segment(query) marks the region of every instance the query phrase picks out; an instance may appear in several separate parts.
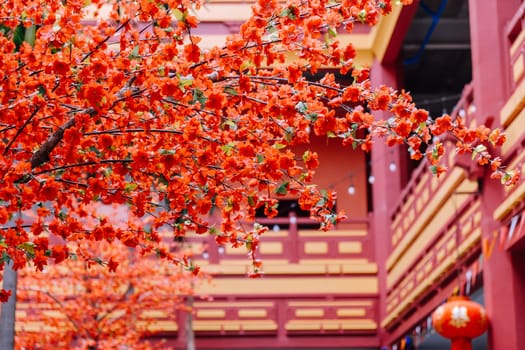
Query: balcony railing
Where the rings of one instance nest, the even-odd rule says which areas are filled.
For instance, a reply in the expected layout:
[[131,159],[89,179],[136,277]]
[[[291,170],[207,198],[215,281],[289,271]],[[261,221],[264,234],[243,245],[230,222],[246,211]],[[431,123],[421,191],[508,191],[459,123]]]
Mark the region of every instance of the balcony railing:
[[[408,232],[408,228],[412,227],[416,224],[416,220],[421,217],[422,213],[426,208],[438,188],[449,179],[453,172],[449,171],[438,178],[430,172],[428,159],[424,158],[419,166],[413,173],[411,179],[401,194],[399,203],[395,206],[391,217],[392,221],[392,249],[396,248]],[[466,126],[474,126],[476,120],[475,116],[476,110],[473,97],[473,84],[467,84],[464,89],[461,97],[450,115],[455,119],[459,116],[465,121]],[[443,159],[443,166],[451,170],[461,162],[461,158],[456,156],[453,143],[447,142],[445,145],[448,156]],[[467,166],[462,164],[461,167]]]
[[[375,275],[377,271],[377,264],[375,263],[373,242],[368,234],[369,226],[369,218],[360,218],[346,219],[339,223],[337,228],[326,232],[319,230],[317,221],[304,217],[297,217],[291,212],[289,217],[263,218],[257,218],[257,223],[267,226],[269,230],[261,235],[256,257],[263,261],[265,275]],[[228,244],[219,247],[214,241],[215,237],[211,235],[199,235],[191,234],[187,239],[187,243],[195,248],[195,257],[197,264],[201,265],[203,269],[217,275],[239,275],[246,274],[251,268],[250,260],[245,247],[233,248]],[[252,224],[246,222],[247,231]]]
[[506,29],[506,33],[509,45],[509,53],[512,78],[511,80],[513,89],[522,81],[524,76],[525,58],[525,32],[524,28],[525,24],[525,2],[522,2],[518,10],[509,23]]

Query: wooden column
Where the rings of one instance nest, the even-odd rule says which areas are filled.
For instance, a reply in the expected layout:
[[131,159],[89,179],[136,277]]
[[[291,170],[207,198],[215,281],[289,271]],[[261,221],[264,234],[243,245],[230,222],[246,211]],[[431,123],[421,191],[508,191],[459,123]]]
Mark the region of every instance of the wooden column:
[[[479,124],[494,119],[498,127],[500,110],[512,92],[509,53],[505,27],[520,6],[520,0],[492,1],[469,0],[470,23],[474,92],[474,98]],[[489,349],[499,349],[514,350],[523,349],[525,345],[525,306],[524,257],[515,256],[496,246],[491,256],[485,259],[483,275],[484,279],[484,294],[487,313],[490,320],[489,337]],[[482,223],[483,233],[486,237],[491,237],[495,231],[500,229],[501,224],[493,219],[493,212],[504,197],[502,186],[498,182],[491,180],[486,176],[482,195],[483,219]]]
[[473,84],[474,82],[474,98],[480,121],[485,122],[493,117],[497,123],[500,110],[508,98],[510,91],[511,71],[509,55],[509,47],[506,41],[506,32],[505,27],[519,7],[521,0],[489,1],[469,0],[469,11]]
[[[401,151],[399,147],[393,148],[388,147],[382,139],[375,141],[371,155],[371,174],[375,179],[371,186],[373,207],[370,220],[371,224],[370,231],[373,236],[375,251],[375,256],[378,267],[379,295],[378,312],[378,325],[386,317],[386,300],[387,292],[386,279],[387,275],[386,266],[386,261],[391,248],[391,215],[393,208],[398,202],[401,191]],[[398,86],[398,79],[399,71],[395,65],[384,65],[376,61],[371,69],[371,79],[373,87],[382,84],[394,87]],[[390,118],[389,113],[375,113],[376,118],[381,119]],[[384,330],[379,328],[378,335],[382,344],[385,339]],[[396,168],[393,172],[390,165],[394,161]]]

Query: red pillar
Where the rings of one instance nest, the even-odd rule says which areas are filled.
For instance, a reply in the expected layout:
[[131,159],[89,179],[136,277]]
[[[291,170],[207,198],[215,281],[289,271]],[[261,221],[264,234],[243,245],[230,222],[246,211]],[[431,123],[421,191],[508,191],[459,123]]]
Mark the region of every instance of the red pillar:
[[[496,244],[491,255],[484,259],[483,282],[485,306],[489,320],[489,329],[488,333],[489,349],[494,350],[504,349],[509,350],[516,350],[525,348],[525,253],[522,252],[514,256]],[[486,177],[482,200],[482,207],[484,211],[482,223],[483,235],[487,237],[493,237],[493,232],[500,230],[501,224],[493,219],[492,214],[503,197],[503,189],[500,184]]]
[[[477,109],[478,123],[483,123],[493,116],[497,125],[499,112],[510,95],[510,71],[509,48],[506,36],[505,27],[520,5],[520,0],[490,1],[469,0],[470,23],[474,92],[474,99]],[[484,273],[484,290],[486,309],[490,320],[489,337],[489,349],[519,350],[525,348],[525,259],[522,254],[514,256],[496,246],[492,255],[485,260]],[[499,229],[501,224],[493,219],[493,212],[504,197],[501,185],[486,176],[482,200],[484,211],[482,226],[484,235],[491,238],[493,232]]]
[[[386,261],[391,248],[391,241],[390,218],[393,209],[399,200],[401,189],[401,174],[403,167],[401,163],[402,157],[400,148],[389,148],[382,139],[375,141],[371,154],[371,174],[374,178],[372,189],[373,212],[371,214],[371,226],[370,230],[373,234],[376,262],[378,266],[379,299],[378,316],[378,325],[386,317],[386,300],[387,292],[386,279],[387,275],[386,266]],[[399,71],[395,65],[384,65],[376,61],[371,69],[371,80],[373,87],[382,84],[396,88],[398,85]],[[380,327],[377,332],[382,346],[385,339],[385,331]],[[386,113],[376,112],[375,116],[379,119],[385,119],[391,117]],[[389,166],[393,161],[396,165],[396,169],[392,171]]]
[[493,254],[486,260],[484,270],[484,283],[485,305],[490,322],[488,337],[489,343],[489,349],[496,350],[500,349],[511,350],[523,349],[525,346],[525,252],[513,254],[495,248]]
[[509,53],[505,30],[506,25],[520,6],[520,0],[489,1],[469,0],[469,11],[471,46],[472,71],[474,87],[474,99],[481,122],[485,122],[489,117],[495,117],[496,123],[500,110],[508,98],[510,90],[511,71]]

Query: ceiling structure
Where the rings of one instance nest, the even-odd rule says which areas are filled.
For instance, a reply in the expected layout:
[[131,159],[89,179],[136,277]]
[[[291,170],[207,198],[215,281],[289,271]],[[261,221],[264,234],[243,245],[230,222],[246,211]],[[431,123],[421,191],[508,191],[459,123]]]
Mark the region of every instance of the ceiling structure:
[[403,42],[400,55],[403,62],[404,80],[404,87],[411,92],[418,105],[429,110],[433,116],[439,116],[444,112],[450,112],[458,100],[464,86],[472,80],[468,10],[468,0],[421,0],[416,13]]

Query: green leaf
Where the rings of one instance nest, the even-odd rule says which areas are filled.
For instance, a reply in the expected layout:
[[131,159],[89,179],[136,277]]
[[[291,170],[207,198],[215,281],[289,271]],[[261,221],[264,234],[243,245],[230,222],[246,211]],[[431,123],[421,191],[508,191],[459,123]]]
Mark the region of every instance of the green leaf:
[[173,9],[172,12],[175,17],[177,20],[178,21],[182,21],[182,23],[185,19],[187,14],[186,12],[183,12],[178,9]]
[[472,159],[474,160],[478,154],[487,150],[487,147],[484,145],[480,144],[473,150],[472,155]]
[[242,70],[240,71],[244,71],[250,68],[255,66],[253,62],[250,60],[245,60],[241,65],[240,69]]
[[25,31],[24,37],[24,41],[28,43],[29,45],[34,46],[34,45],[36,38],[36,32],[37,28],[36,25],[30,25],[32,26],[27,27]]
[[9,256],[6,251],[3,251],[1,256],[0,259],[0,263],[4,264],[10,262],[8,261],[12,261],[11,260],[10,254]]
[[13,35],[13,43],[14,43],[16,47],[16,51],[19,51],[20,47],[24,40],[26,28],[21,24],[19,24],[15,29]]
[[228,126],[230,129],[234,131],[237,130],[237,123],[232,119],[227,119],[223,124],[224,126]]
[[238,91],[234,88],[230,86],[228,86],[224,88],[224,92],[231,95],[236,96],[238,96]]
[[139,51],[139,47],[140,46],[136,45],[128,56],[128,60],[129,59],[131,60],[140,58]]
[[430,170],[433,175],[437,175],[438,171],[437,170],[437,166],[433,165],[429,167]]
[[296,111],[298,111],[300,113],[304,114],[306,113],[308,109],[308,105],[304,102],[300,101],[302,102],[298,102],[295,106]]
[[256,203],[255,202],[254,196],[251,196],[251,195],[247,197],[247,200],[250,207],[255,207]]
[[287,17],[292,20],[296,20],[297,18],[294,11],[294,7],[286,7],[288,8],[284,8],[279,15],[281,17]]
[[126,183],[124,187],[124,191],[129,194],[130,193],[136,189],[137,189],[138,185],[135,183]]
[[232,152],[235,148],[235,144],[231,142],[229,143],[221,146],[221,150],[223,151],[226,156],[231,156],[232,154]]
[[58,217],[61,221],[65,221],[65,220],[67,217],[67,213],[63,211],[60,211],[58,215]]
[[329,37],[332,38],[336,37],[337,35],[337,30],[335,28],[329,27],[327,32]]
[[205,96],[203,91],[197,88],[196,87],[193,91],[193,100],[191,104],[194,104],[198,102],[203,106],[204,106],[207,100],[206,96]]
[[286,145],[285,145],[281,143],[274,143],[272,147],[279,150],[282,149],[286,148]]
[[173,155],[177,152],[175,150],[171,149],[168,150],[164,149],[160,149],[159,152],[162,155]]
[[315,122],[318,118],[318,114],[316,113],[309,113],[305,115],[305,118],[310,121],[313,122]]
[[264,158],[265,159],[263,155],[259,154],[257,154],[256,159],[257,157],[257,162],[260,164],[264,162]]
[[275,189],[274,193],[280,195],[286,195],[288,192],[289,182],[287,181],[283,182],[282,182],[277,189]]
[[327,201],[326,197],[323,197],[318,200],[318,201],[315,205],[315,207],[324,207],[326,205]]
[[293,127],[287,127],[285,131],[284,137],[287,142],[291,142],[292,141],[295,134],[295,131]]
[[31,242],[27,242],[20,244],[16,247],[22,250],[27,254],[34,256],[35,252],[35,244]]
[[358,17],[360,20],[360,21],[364,23],[366,19],[367,14],[366,10],[363,9],[359,12]]
[[435,159],[439,159],[439,152],[438,147],[433,147],[432,152],[432,158]]
[[192,86],[193,82],[194,81],[193,76],[178,76],[179,82],[178,86],[183,92],[185,92],[186,87],[188,87]]

